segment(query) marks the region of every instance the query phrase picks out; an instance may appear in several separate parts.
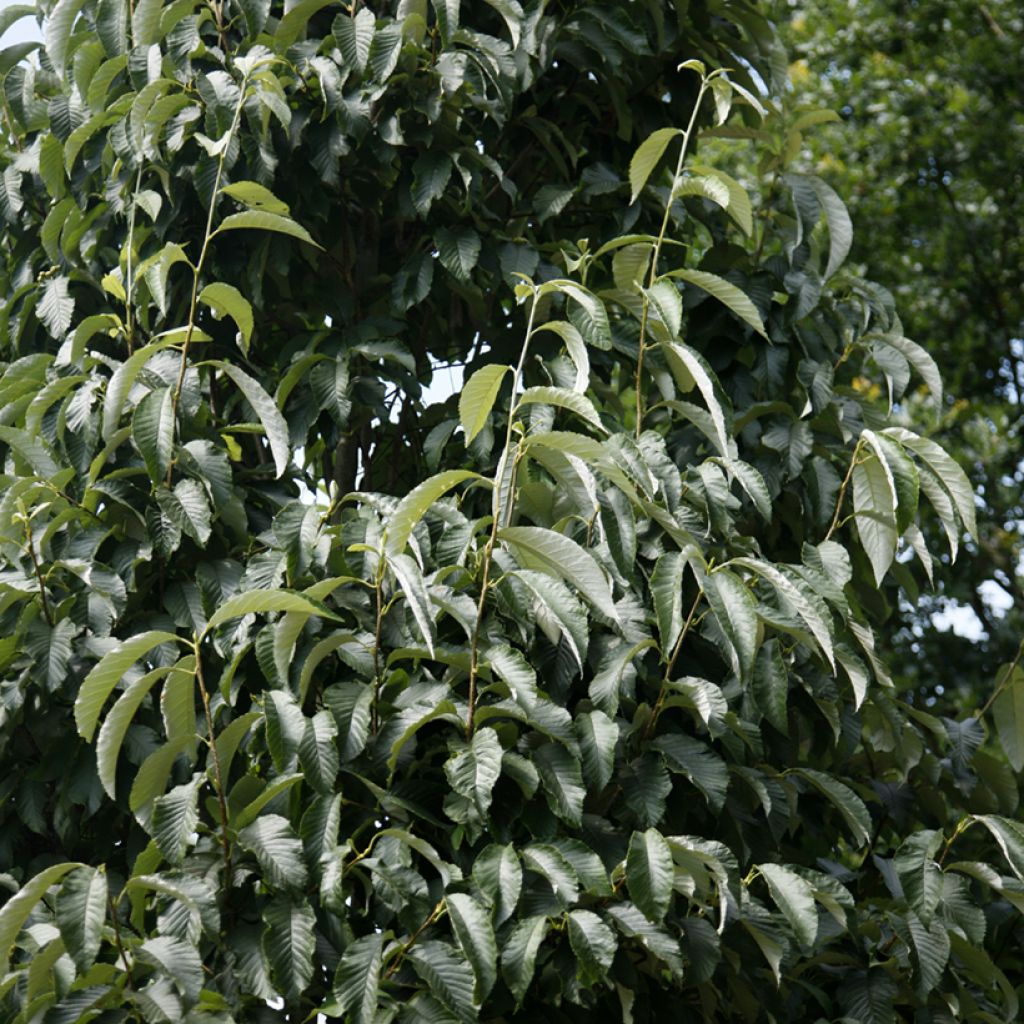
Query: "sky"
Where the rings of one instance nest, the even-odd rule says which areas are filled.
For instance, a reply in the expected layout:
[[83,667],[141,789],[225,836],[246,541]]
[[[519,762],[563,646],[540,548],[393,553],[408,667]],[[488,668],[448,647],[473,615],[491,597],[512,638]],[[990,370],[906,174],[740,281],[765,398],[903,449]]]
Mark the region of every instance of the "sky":
[[[41,39],[41,33],[38,25],[34,18],[30,16],[18,19],[0,38],[0,49],[22,42]],[[0,11],[12,5],[10,0],[0,0]]]

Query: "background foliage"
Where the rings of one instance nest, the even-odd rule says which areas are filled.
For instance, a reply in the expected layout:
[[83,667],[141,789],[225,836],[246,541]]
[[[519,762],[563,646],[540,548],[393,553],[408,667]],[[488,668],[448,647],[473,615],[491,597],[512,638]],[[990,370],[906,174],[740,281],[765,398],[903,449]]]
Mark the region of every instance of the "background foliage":
[[[4,90],[0,555],[3,798],[0,864],[10,896],[0,910],[2,1014],[17,1021],[483,1020],[652,1019],[667,1012],[711,1020],[1016,1020],[1024,832],[1015,819],[1024,753],[1024,671],[1008,664],[978,716],[935,717],[915,689],[891,678],[876,632],[976,525],[969,482],[928,433],[945,402],[933,357],[906,337],[891,295],[844,265],[854,236],[842,199],[804,163],[804,136],[829,117],[784,88],[786,61],[762,12],[742,3],[377,4],[233,2],[65,0],[4,10],[1,24],[40,13],[46,41],[0,51]],[[439,360],[468,363],[462,395],[427,406],[421,395]]]
[[[1018,4],[1005,2],[977,4],[919,3],[912,8],[887,2],[850,4],[810,0],[806,3],[778,5],[777,12],[804,96],[841,113],[842,123],[825,128],[810,144],[814,160],[849,203],[858,229],[851,256],[895,293],[908,333],[930,348],[956,400],[930,412],[935,430],[969,472],[981,507],[979,542],[953,572],[941,567],[936,597],[924,594],[912,636],[896,624],[893,670],[950,704],[980,702],[991,681],[991,666],[1013,658],[1022,630],[1021,529],[1020,401],[1024,334],[1021,147],[1024,141],[1024,107],[1021,90],[1024,19]],[[968,640],[934,629],[929,614],[951,600],[977,614],[977,634]]]

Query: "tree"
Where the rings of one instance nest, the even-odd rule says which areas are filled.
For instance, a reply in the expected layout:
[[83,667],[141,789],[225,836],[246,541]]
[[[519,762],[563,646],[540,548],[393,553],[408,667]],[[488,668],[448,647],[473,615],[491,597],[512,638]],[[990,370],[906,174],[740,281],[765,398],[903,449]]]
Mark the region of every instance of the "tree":
[[[738,65],[780,88],[771,27],[751,5],[487,4],[272,4],[62,0],[42,12],[46,44],[35,63],[5,50],[2,419],[3,823],[0,863],[12,894],[0,909],[1,1000],[7,1019],[192,1021],[337,1020],[652,1020],[668,1011],[713,1020],[908,1019],[1014,1019],[1024,835],[1016,821],[1024,671],[1006,671],[991,701],[1000,742],[986,742],[982,718],[940,720],[893,686],[873,635],[892,579],[925,578],[933,560],[916,522],[922,493],[956,545],[975,526],[971,488],[952,458],[893,414],[913,371],[935,392],[942,386],[928,352],[904,339],[889,293],[845,268],[851,223],[836,192],[799,168],[799,133],[824,119],[780,93],[768,101]],[[469,362],[466,386],[445,404],[420,401],[436,358]]]
[[[992,664],[1013,659],[1024,624],[1020,534],[1022,473],[1018,426],[1024,328],[1024,255],[1021,251],[1022,179],[1018,153],[1023,112],[1018,84],[1023,72],[1024,21],[1015,3],[953,4],[930,0],[914,4],[806,2],[777,5],[806,100],[840,111],[843,120],[822,132],[811,149],[828,180],[849,201],[858,236],[851,255],[873,280],[884,281],[895,294],[907,333],[933,354],[956,400],[917,413],[968,469],[984,511],[979,539],[955,570],[939,566],[937,595],[923,594],[914,632],[893,629],[898,652],[892,669],[941,699],[973,707],[990,684]],[[950,601],[974,610],[986,635],[967,641],[933,628],[929,615]],[[1007,613],[996,615],[985,598],[996,594]]]

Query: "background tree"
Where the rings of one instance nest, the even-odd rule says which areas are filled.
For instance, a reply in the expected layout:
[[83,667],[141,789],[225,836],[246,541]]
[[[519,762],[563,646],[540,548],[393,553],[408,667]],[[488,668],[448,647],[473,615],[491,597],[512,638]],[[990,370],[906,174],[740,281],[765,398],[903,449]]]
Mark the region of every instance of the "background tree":
[[[941,566],[936,598],[924,593],[912,633],[897,625],[894,670],[935,695],[936,684],[970,704],[987,688],[992,665],[1014,657],[1024,625],[1021,534],[1024,475],[1020,461],[1019,406],[1024,373],[1024,253],[1021,248],[1024,184],[1019,156],[1024,140],[1024,101],[1019,85],[1024,69],[1024,18],[1018,4],[1010,2],[962,4],[928,0],[910,6],[885,2],[847,3],[809,0],[776,7],[805,98],[840,112],[843,121],[824,129],[810,145],[819,168],[849,202],[857,231],[852,257],[895,293],[906,332],[933,353],[954,397],[940,410],[918,410],[969,470],[982,508],[980,539],[954,571]],[[973,609],[986,636],[967,640],[932,627],[930,615],[949,601]]]
[[[801,167],[802,134],[825,116],[784,92],[771,26],[753,6],[735,3],[387,4],[65,0],[40,8],[46,45],[3,51],[4,187],[0,541],[2,867],[11,895],[0,909],[0,1003],[6,1020],[217,1022],[325,1018],[358,1021],[656,1019],[672,1012],[713,1020],[1012,1020],[1017,1018],[1024,832],[1014,820],[1024,759],[1024,671],[1005,671],[979,718],[936,718],[892,682],[875,635],[898,591],[922,585],[938,553],[917,528],[919,505],[935,512],[951,550],[976,527],[970,486],[952,458],[894,414],[914,374],[940,401],[941,381],[928,351],[905,339],[889,293],[845,268],[852,227],[839,195]],[[428,406],[421,398],[437,358],[470,364],[462,394]]]

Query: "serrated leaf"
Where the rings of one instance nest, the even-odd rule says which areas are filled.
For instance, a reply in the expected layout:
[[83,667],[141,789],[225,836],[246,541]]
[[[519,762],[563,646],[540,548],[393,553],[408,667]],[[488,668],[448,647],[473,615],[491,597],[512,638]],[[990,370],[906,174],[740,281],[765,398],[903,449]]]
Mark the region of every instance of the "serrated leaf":
[[203,985],[203,970],[201,958],[195,947],[182,939],[169,936],[160,936],[148,939],[139,946],[136,954],[141,961],[157,968],[169,978],[182,996],[183,1004],[187,1008],[198,1002]]
[[238,833],[239,842],[256,857],[267,881],[275,888],[281,889],[300,890],[305,887],[307,876],[301,843],[286,818],[274,814],[258,817]]
[[705,402],[714,425],[720,455],[725,458],[730,458],[730,441],[731,437],[726,410],[719,399],[719,390],[716,379],[707,363],[701,355],[687,345],[674,342],[664,342],[661,347],[680,388],[685,392],[696,384]]
[[935,990],[940,984],[951,953],[950,941],[944,921],[937,916],[927,925],[915,913],[911,912],[907,914],[907,925],[911,938],[911,946],[912,956],[917,975],[918,991],[926,995]]
[[555,644],[562,637],[568,645],[579,670],[583,671],[589,643],[587,616],[580,602],[559,579],[543,573],[520,570],[515,573],[515,577],[524,583],[538,600],[538,622]]
[[144,813],[152,801],[164,793],[175,763],[191,744],[191,738],[183,736],[175,740],[165,743],[154,750],[146,757],[135,776],[129,796],[129,807],[133,813]]
[[603,433],[607,432],[596,409],[591,401],[576,391],[564,388],[551,386],[536,386],[527,389],[518,397],[517,409],[523,405],[536,404],[548,404],[569,410],[589,423]]
[[373,12],[364,7],[353,17],[342,14],[335,18],[332,30],[346,64],[353,68],[361,75],[365,70],[375,30],[375,20]]
[[107,910],[108,886],[105,870],[83,867],[71,872],[65,879],[58,894],[56,904],[56,921],[65,947],[80,973],[84,973],[90,969],[95,961],[100,947]]
[[330,711],[324,710],[318,712],[305,722],[303,734],[298,747],[299,760],[307,781],[316,792],[328,794],[332,792],[339,767],[339,756],[336,742],[337,730],[335,719]]
[[408,607],[419,629],[428,653],[434,654],[435,624],[433,607],[428,596],[422,573],[417,564],[410,556],[403,554],[391,554],[388,558],[388,565],[394,575],[405,598]]
[[243,353],[248,354],[254,323],[252,305],[234,286],[221,282],[215,282],[204,287],[198,298],[199,301],[210,307],[215,319],[220,319],[226,314],[234,320],[240,337],[240,346]]
[[586,790],[583,785],[580,762],[571,752],[558,743],[547,743],[535,751],[533,759],[552,810],[556,815],[571,825],[580,826]]
[[896,493],[891,471],[885,461],[873,453],[859,456],[853,470],[853,500],[859,538],[873,568],[876,584],[880,586],[895,556],[898,539],[896,524]]
[[893,863],[899,877],[908,903],[926,924],[931,920],[943,891],[943,873],[934,860],[943,839],[942,831],[935,830],[921,830],[905,838],[893,859]]
[[751,593],[740,578],[726,569],[718,569],[706,576],[703,584],[704,594],[721,629],[735,653],[734,669],[741,681],[748,681],[751,677],[758,648],[759,623],[756,603]]
[[756,307],[748,295],[735,285],[719,276],[705,271],[685,269],[679,269],[668,272],[667,276],[683,280],[700,288],[722,303],[736,316],[755,330],[761,336],[768,340],[764,324]]
[[434,997],[452,1012],[461,1023],[472,1024],[478,1018],[473,996],[474,986],[474,976],[468,964],[456,954],[455,950],[446,943],[435,941],[419,942],[409,950],[407,957],[416,972],[426,983]]
[[142,456],[151,479],[158,484],[166,477],[173,450],[175,421],[172,392],[170,388],[161,388],[147,393],[137,405],[132,418],[132,438]]
[[676,128],[662,128],[651,133],[637,149],[631,160],[629,170],[629,178],[631,189],[630,203],[635,202],[670,142],[675,138],[682,135],[682,131]]
[[787,735],[789,729],[787,712],[789,681],[788,671],[782,657],[779,641],[775,637],[763,645],[758,653],[752,684],[752,691],[758,707],[770,723],[783,735]]
[[58,882],[70,871],[85,866],[77,862],[65,862],[48,867],[34,876],[15,893],[0,909],[0,975],[6,976],[11,952],[18,935],[30,915],[49,888]]
[[670,733],[657,737],[653,742],[653,747],[664,754],[670,770],[684,774],[704,795],[713,810],[718,811],[724,804],[729,780],[728,771],[724,761],[706,744],[700,740],[680,733]]
[[68,45],[74,23],[86,0],[60,0],[50,12],[45,24],[44,36],[47,54],[53,66],[59,74],[63,74],[66,60]]
[[757,866],[767,884],[773,900],[785,917],[801,945],[808,949],[812,947],[817,936],[818,920],[813,891],[809,883],[799,875],[782,865],[771,863],[764,863]]
[[467,470],[450,470],[432,476],[414,488],[399,502],[387,522],[387,537],[385,545],[387,551],[393,555],[403,552],[416,525],[427,511],[445,494],[458,484],[470,479],[481,479],[480,474]]
[[520,897],[523,874],[521,865],[512,844],[503,845],[493,844],[484,849],[474,862],[472,872],[473,880],[485,898],[491,902],[494,925],[501,925],[513,915]]
[[290,216],[289,206],[281,200],[265,186],[254,181],[242,180],[223,186],[219,191],[229,196],[251,209],[262,211],[281,216]]
[[586,910],[574,910],[568,914],[568,929],[570,945],[577,958],[577,978],[586,985],[595,985],[604,981],[615,957],[617,942],[615,935],[596,913]]
[[516,1000],[521,1003],[533,978],[538,951],[550,927],[549,919],[544,915],[536,915],[522,920],[517,923],[503,945],[501,957],[501,968],[502,976]]
[[973,819],[982,823],[989,831],[997,842],[1012,870],[1019,880],[1024,881],[1024,825],[1005,817],[994,815],[979,815]]
[[312,909],[305,901],[299,902],[285,896],[279,896],[265,906],[262,916],[264,925],[262,947],[274,984],[289,1002],[297,1002],[312,980],[314,970],[313,957],[316,933],[316,919]]
[[426,216],[434,202],[441,198],[452,174],[453,164],[447,153],[439,150],[428,150],[420,155],[413,164],[413,178],[411,188],[412,201],[417,213]]
[[263,426],[275,464],[276,475],[279,479],[289,466],[291,455],[288,425],[275,402],[257,381],[235,365],[221,362],[217,365],[236,385],[255,412]]
[[459,280],[464,282],[469,280],[479,258],[481,247],[481,238],[474,229],[466,227],[441,228],[436,234],[435,239],[442,265]]
[[538,527],[506,527],[498,531],[498,538],[508,544],[525,568],[547,572],[558,577],[573,586],[605,616],[616,622],[618,617],[608,582],[593,556],[573,540],[552,530]]
[[850,787],[829,775],[817,770],[796,767],[792,772],[805,778],[837,808],[860,845],[864,845],[870,840],[871,828],[871,820],[869,812],[863,802]]
[[1024,670],[1014,664],[1002,667],[996,686],[1001,688],[992,705],[992,712],[1001,746],[1015,772],[1020,773],[1024,768]]
[[566,907],[577,901],[579,894],[578,878],[574,868],[558,848],[549,844],[533,844],[520,851],[524,866],[538,874],[548,882],[560,902]]
[[481,815],[486,815],[490,807],[493,789],[501,773],[503,749],[496,732],[490,728],[482,728],[475,732],[468,748],[453,756],[445,765],[445,774],[453,790],[472,802]]
[[505,377],[512,368],[506,365],[490,364],[476,371],[465,384],[459,398],[459,417],[465,436],[466,444],[470,444],[486,423]]
[[0,441],[7,445],[28,464],[36,475],[45,479],[52,479],[61,471],[48,444],[40,438],[33,437],[24,431],[12,427],[0,425]]
[[579,741],[583,774],[590,787],[596,792],[603,790],[610,780],[614,770],[616,747],[620,733],[615,722],[599,709],[579,714],[574,719],[574,728]]
[[562,338],[569,356],[576,368],[576,377],[574,388],[579,393],[584,393],[589,385],[590,375],[590,363],[586,345],[578,329],[571,323],[567,321],[550,321],[537,328],[537,331],[550,331]]
[[285,772],[292,769],[306,730],[306,720],[294,697],[288,691],[274,690],[267,693],[264,700],[264,713],[266,724],[266,740],[275,768],[279,772]]
[[671,902],[674,877],[674,867],[671,851],[663,835],[657,829],[651,828],[643,832],[634,832],[630,840],[626,858],[625,875],[630,898],[651,921],[656,923],[663,920]]
[[223,219],[213,235],[221,234],[228,231],[248,229],[269,231],[284,234],[300,240],[319,249],[323,249],[310,235],[308,231],[289,217],[263,210],[250,209],[232,214]]
[[334,992],[342,1014],[354,1024],[373,1024],[377,1007],[383,940],[381,934],[372,934],[355,940],[346,947],[339,961],[334,977]]
[[175,787],[163,796],[158,796],[154,801],[150,827],[153,838],[165,859],[173,865],[180,864],[196,830],[198,822],[198,800],[199,790],[206,780],[202,773],[195,775],[191,781]]
[[285,590],[255,590],[236,595],[219,607],[207,624],[206,633],[233,619],[240,618],[250,614],[264,614],[270,612],[300,612],[335,620],[339,618],[322,604],[299,593]]
[[88,674],[81,685],[74,707],[75,719],[79,733],[87,742],[91,741],[103,706],[107,698],[130,667],[160,644],[179,642],[179,638],[173,634],[158,630],[152,630],[123,641],[113,650],[107,653]]
[[475,978],[474,1001],[481,1004],[492,989],[497,978],[497,962],[498,950],[490,917],[484,907],[471,896],[458,893],[451,893],[446,896],[446,905],[456,938],[472,968]]

